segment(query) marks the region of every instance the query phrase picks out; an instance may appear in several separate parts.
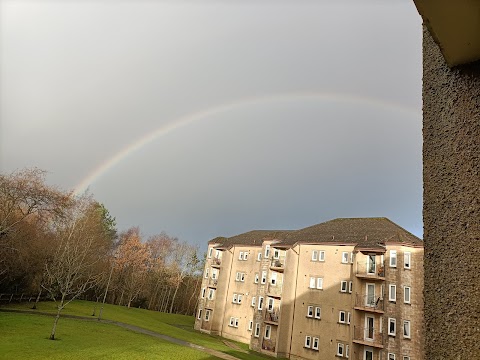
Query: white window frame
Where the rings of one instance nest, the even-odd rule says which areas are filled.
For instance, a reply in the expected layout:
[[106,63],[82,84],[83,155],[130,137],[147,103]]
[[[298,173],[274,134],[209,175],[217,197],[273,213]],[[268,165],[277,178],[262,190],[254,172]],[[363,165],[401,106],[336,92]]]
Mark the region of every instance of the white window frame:
[[262,257],[262,253],[260,251],[257,255],[257,261],[261,261]]
[[354,253],[352,252],[350,252],[350,263],[353,264],[354,262]]
[[387,358],[387,360],[396,360],[396,357],[394,353],[388,353]]
[[259,296],[258,299],[258,310],[263,310],[263,300],[264,300],[263,296]]
[[210,288],[208,294],[208,298],[209,300],[213,300],[215,296],[215,290]]
[[276,285],[277,281],[277,272],[273,271],[272,270],[270,278],[270,282],[272,285]]
[[237,303],[237,294],[235,293],[234,292],[233,297],[232,303]]
[[218,271],[217,269],[213,269],[212,267],[211,278],[214,280],[218,279],[217,273],[218,275]]
[[244,261],[247,261],[248,259],[249,252],[247,251],[245,251],[244,254]]
[[[338,321],[339,323],[344,324],[346,323],[346,316],[347,316],[345,311],[340,310],[339,312],[339,316]],[[343,316],[343,321],[342,319]]]
[[234,317],[230,317],[229,324],[229,326],[233,327],[234,325]]
[[237,282],[240,281],[240,275],[241,273],[240,272],[236,272],[235,282],[236,280]]
[[410,356],[408,356],[404,355],[403,358],[403,360],[410,360]]
[[209,268],[206,268],[204,277],[207,278],[209,277]]
[[206,294],[206,288],[204,288],[206,287],[202,288],[201,297],[202,299],[205,298]]
[[310,305],[307,308],[307,317],[312,318],[314,314],[314,307]]
[[245,252],[241,251],[239,253],[239,258],[237,258],[241,261],[243,261],[244,257],[244,253]]
[[348,287],[348,282],[344,280],[342,281],[341,282],[340,292],[345,293],[347,293]]
[[305,335],[305,340],[304,347],[307,348],[311,348],[311,336],[307,335],[306,337]]
[[[394,318],[388,318],[388,335],[391,336],[396,336],[396,319]],[[393,324],[393,332],[391,329],[391,324]]]
[[317,280],[317,284],[316,288],[319,289],[323,289],[323,278],[321,277],[319,277],[315,280]]
[[261,284],[266,284],[267,275],[267,271],[262,271]]
[[403,323],[403,338],[410,339],[411,337],[411,321],[409,320],[404,320]]
[[234,321],[234,327],[237,328],[238,328],[239,324],[239,318],[235,318]]
[[252,297],[251,302],[251,306],[254,307],[255,307],[256,303],[256,297],[254,297],[256,296]]
[[348,292],[351,293],[352,293],[353,289],[353,281],[349,281],[349,287]]
[[316,288],[316,277],[312,277],[312,276],[310,277],[309,288],[314,289]]
[[259,274],[257,273],[255,273],[254,283],[257,284],[259,283]]
[[273,312],[274,308],[274,298],[268,297],[267,300],[267,311],[269,312]]
[[344,353],[344,344],[342,343],[337,343],[337,356],[342,357],[343,357]]
[[349,253],[347,252],[342,252],[342,264],[348,264],[349,262]]
[[207,309],[205,311],[204,319],[205,321],[209,321],[211,312],[211,310]]
[[324,262],[325,260],[325,252],[324,250],[320,250],[319,252],[318,261],[320,262]]
[[274,247],[273,255],[273,259],[280,259],[280,251],[279,249],[275,249]]
[[396,302],[396,285],[394,284],[390,284],[389,287],[389,301],[394,302]]
[[349,344],[346,344],[345,347],[345,357],[348,358],[349,358]]
[[266,245],[265,248],[265,253],[264,257],[268,259],[270,255],[270,245]]
[[347,322],[345,323],[350,324],[351,322],[351,312],[347,312]]
[[407,286],[404,286],[404,303],[409,304],[411,303],[411,287]]
[[243,295],[242,294],[238,294],[237,300],[237,304],[241,304],[242,302]]
[[256,323],[255,326],[254,338],[255,337],[257,337],[257,339],[260,335],[260,323]]
[[245,276],[246,274],[242,272],[239,274],[241,274],[240,278],[240,282],[244,282],[245,280]]
[[313,250],[312,253],[311,261],[318,261],[318,252],[317,250]]
[[316,308],[315,306],[315,311],[314,315],[315,319],[321,319],[321,307],[317,306]]
[[313,337],[312,342],[312,347],[311,347],[313,350],[317,350],[318,352],[319,348],[319,338],[317,337]]
[[397,266],[397,251],[395,250],[390,250],[389,264],[391,268],[396,268]]
[[211,258],[212,256],[213,251],[213,247],[210,247],[208,253],[208,258]]
[[266,325],[265,327],[264,334],[264,338],[266,339],[270,339],[271,335],[271,325]]
[[201,320],[199,319],[202,319],[202,313],[203,309],[201,307],[199,310],[198,308],[197,319]]
[[253,320],[250,320],[249,323],[247,331],[248,329],[248,331],[252,331],[253,327]]
[[411,264],[412,266],[411,260],[412,262],[412,256],[411,252],[405,252],[404,255],[404,269],[411,269]]

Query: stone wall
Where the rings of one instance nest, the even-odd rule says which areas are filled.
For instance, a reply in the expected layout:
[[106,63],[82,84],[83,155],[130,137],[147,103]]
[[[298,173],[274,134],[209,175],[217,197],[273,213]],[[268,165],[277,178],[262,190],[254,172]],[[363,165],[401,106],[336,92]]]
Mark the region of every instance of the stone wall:
[[424,30],[423,57],[424,61],[423,76],[424,197],[425,289],[426,359],[480,359],[480,83],[480,63],[449,69],[437,46],[428,31]]

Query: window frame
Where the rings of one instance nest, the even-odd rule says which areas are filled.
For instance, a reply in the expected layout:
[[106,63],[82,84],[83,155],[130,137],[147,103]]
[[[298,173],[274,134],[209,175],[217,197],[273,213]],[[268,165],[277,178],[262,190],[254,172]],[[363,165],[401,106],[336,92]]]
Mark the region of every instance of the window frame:
[[264,298],[263,296],[259,296],[258,298],[258,302],[257,306],[258,310],[263,310],[263,302]]
[[254,337],[257,337],[257,339],[260,335],[260,323],[255,323],[255,326]]
[[268,297],[267,300],[267,311],[269,312],[273,312],[274,308],[275,299],[271,297]]
[[315,309],[314,318],[317,319],[321,319],[321,308],[320,306],[316,306]]
[[340,286],[340,292],[345,293],[347,293],[348,287],[348,281],[344,280],[342,280]]
[[389,264],[391,268],[396,268],[397,266],[397,251],[395,250],[390,250]]
[[348,358],[349,358],[349,344],[346,344],[345,347],[345,357]]
[[249,323],[247,330],[248,331],[252,331],[253,329],[253,320],[250,320]]
[[344,353],[344,344],[342,343],[337,343],[337,353],[336,355],[340,357],[343,357]]
[[[396,302],[397,297],[396,296],[396,284],[389,284],[389,301],[392,302]],[[393,289],[393,293],[392,291]]]
[[[409,270],[411,269],[412,261],[412,253],[410,252],[404,252],[404,269],[408,269]],[[407,263],[407,259],[408,257],[408,261]]]
[[261,261],[262,257],[262,252],[258,252],[257,255],[257,261]]
[[273,254],[273,259],[277,260],[280,259],[280,250],[275,248],[274,247]]
[[351,294],[353,291],[353,281],[349,281],[348,292],[349,293]]
[[244,257],[244,252],[242,251],[239,252],[239,256],[238,260],[243,261]]
[[200,320],[202,319],[202,315],[203,309],[201,308],[199,308],[197,314],[197,319]]
[[390,351],[387,355],[387,360],[396,360],[396,356],[395,353],[390,353]]
[[343,251],[342,254],[342,264],[349,264],[349,252]]
[[[264,338],[266,339],[270,339],[271,337],[271,325],[266,324],[268,325],[265,326],[264,333]],[[267,335],[268,332],[268,337]]]
[[211,310],[207,309],[205,310],[204,319],[205,321],[209,321],[210,320]]
[[318,261],[321,262],[325,262],[325,251],[323,250],[319,250],[318,257]]
[[314,262],[318,261],[318,250],[312,250],[312,251],[311,261],[315,261]]
[[266,245],[265,247],[265,251],[264,258],[268,259],[270,255],[270,245]]
[[314,350],[318,351],[319,349],[319,338],[317,337],[312,337],[312,345],[311,349]]
[[313,318],[314,312],[314,307],[311,305],[310,304],[307,308],[307,317],[309,318]]
[[305,338],[304,347],[307,348],[311,348],[311,337],[310,335],[306,335]]
[[266,284],[267,276],[267,271],[262,271],[261,284]]
[[[411,321],[409,320],[404,320],[403,323],[403,338],[407,339],[411,339]],[[406,326],[407,324],[407,328]]]
[[[341,324],[346,324],[346,311],[340,310],[339,309],[339,313],[338,322]],[[342,319],[343,316],[343,321]]]
[[[409,286],[404,286],[404,303],[407,304],[411,304],[411,287]],[[408,294],[408,301],[407,298],[407,292]],[[408,288],[408,292],[407,290]]]
[[316,280],[316,289],[318,289],[322,290],[323,288],[323,277],[317,277]]
[[203,287],[201,293],[201,297],[203,300],[206,296],[206,287]]
[[259,283],[259,273],[255,273],[254,283],[257,284]]
[[[394,318],[388,318],[388,335],[391,336],[396,336],[396,319]],[[393,331],[391,330],[391,326],[393,323]]]
[[254,307],[256,306],[256,298],[254,295],[251,300],[251,306]]

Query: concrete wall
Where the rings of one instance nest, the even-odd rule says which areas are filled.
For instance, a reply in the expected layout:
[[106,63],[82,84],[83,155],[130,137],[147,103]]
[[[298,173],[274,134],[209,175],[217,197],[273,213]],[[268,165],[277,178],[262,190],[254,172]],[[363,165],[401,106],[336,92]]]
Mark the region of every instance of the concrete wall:
[[480,223],[480,63],[448,69],[437,45],[428,32],[424,31],[423,51],[424,55],[423,75],[424,197],[425,287],[426,359],[478,359],[480,355]]

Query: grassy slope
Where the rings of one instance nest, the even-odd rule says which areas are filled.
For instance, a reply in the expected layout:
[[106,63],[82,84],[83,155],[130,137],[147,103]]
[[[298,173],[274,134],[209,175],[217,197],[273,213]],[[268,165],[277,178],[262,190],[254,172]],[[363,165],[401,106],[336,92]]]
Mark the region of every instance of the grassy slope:
[[135,359],[190,360],[209,360],[218,359],[202,352],[166,342],[149,336],[135,333],[113,325],[78,320],[60,319],[58,333],[58,339],[54,341],[49,340],[48,336],[53,322],[52,318],[38,315],[11,313],[0,313],[0,359],[106,359],[125,360]]
[[[159,333],[200,345],[209,348],[221,351],[245,360],[261,360],[270,359],[272,358],[255,352],[244,353],[228,347],[222,342],[222,338],[201,333],[193,330],[194,318],[190,316],[172,314],[168,314],[142,309],[132,308],[128,309],[120,306],[105,304],[103,312],[102,318],[126,323],[134,325]],[[91,316],[93,311],[94,303],[86,301],[74,301],[65,308],[63,313],[85,316]],[[39,303],[38,311],[47,312],[55,312],[55,304],[52,302]],[[11,305],[13,307],[23,309],[28,309],[32,306],[29,304]],[[248,345],[239,343],[235,343],[243,350],[248,350]],[[60,319],[58,331],[60,336],[64,319]]]

